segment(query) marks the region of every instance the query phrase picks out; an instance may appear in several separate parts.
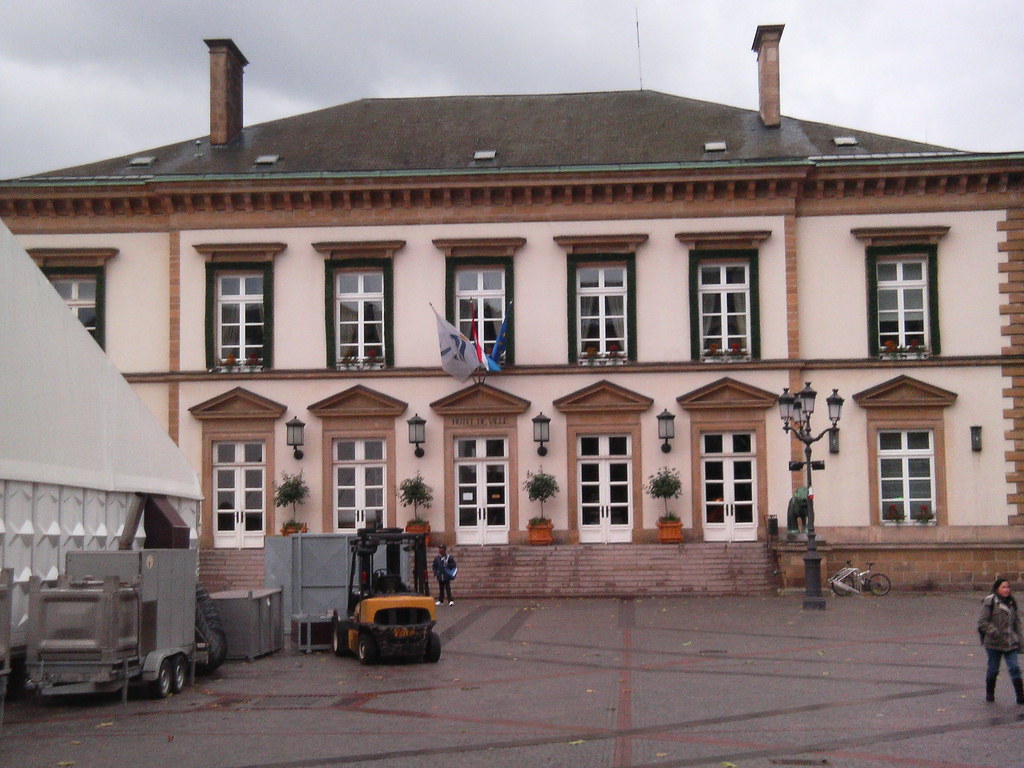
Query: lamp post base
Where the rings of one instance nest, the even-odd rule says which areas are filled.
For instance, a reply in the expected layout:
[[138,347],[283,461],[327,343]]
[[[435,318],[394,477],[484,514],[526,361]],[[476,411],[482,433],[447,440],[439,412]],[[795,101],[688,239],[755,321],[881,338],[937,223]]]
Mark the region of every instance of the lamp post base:
[[802,606],[804,610],[826,610],[826,600],[822,593],[821,578],[821,556],[816,547],[815,535],[811,533],[808,537],[808,551],[804,554],[805,578],[805,594]]

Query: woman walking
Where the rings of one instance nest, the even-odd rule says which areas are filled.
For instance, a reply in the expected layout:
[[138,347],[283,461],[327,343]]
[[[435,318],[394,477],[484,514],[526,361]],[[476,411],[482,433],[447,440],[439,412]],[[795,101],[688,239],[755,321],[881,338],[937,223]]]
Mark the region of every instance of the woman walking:
[[984,598],[981,615],[977,625],[982,643],[986,650],[988,659],[986,679],[986,701],[991,702],[995,700],[995,687],[1001,659],[1005,659],[1006,664],[1016,695],[1017,704],[1024,705],[1024,687],[1018,662],[1018,656],[1021,646],[1021,624],[1016,601],[1012,595],[1009,580],[1000,578],[993,583],[992,593]]

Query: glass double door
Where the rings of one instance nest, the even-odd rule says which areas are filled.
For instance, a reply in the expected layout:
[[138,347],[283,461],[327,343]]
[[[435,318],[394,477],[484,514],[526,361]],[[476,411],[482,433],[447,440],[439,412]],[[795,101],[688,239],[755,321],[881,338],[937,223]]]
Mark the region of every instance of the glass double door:
[[263,546],[265,533],[266,479],[264,444],[258,441],[248,442],[217,442],[213,444],[213,476],[214,520],[213,543],[215,548],[259,548]]
[[335,532],[351,534],[364,527],[381,527],[385,525],[385,442],[381,439],[335,439],[334,444],[333,468],[335,505],[334,513]]
[[757,524],[754,434],[746,432],[732,433],[706,433],[701,436],[701,475],[704,537],[706,541],[755,541],[757,537]]
[[578,485],[580,543],[623,543],[632,541],[632,462],[630,437],[626,435],[592,435],[578,437]]
[[486,437],[482,438],[460,438],[455,440],[456,514],[456,543],[462,545],[508,544],[508,466],[507,443],[506,438]]

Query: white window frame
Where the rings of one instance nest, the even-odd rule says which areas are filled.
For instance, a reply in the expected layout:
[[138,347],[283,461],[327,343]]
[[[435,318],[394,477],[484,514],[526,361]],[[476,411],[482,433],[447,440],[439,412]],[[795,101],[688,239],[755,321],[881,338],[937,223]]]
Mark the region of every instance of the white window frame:
[[[267,335],[267,318],[265,297],[266,285],[262,285],[260,292],[256,294],[248,294],[246,283],[249,279],[258,278],[262,284],[265,280],[265,273],[254,271],[219,271],[216,276],[216,307],[215,322],[216,356],[222,363],[233,353],[236,364],[254,367],[262,366]],[[261,330],[261,340],[258,345],[248,340],[246,329],[257,325],[245,322],[245,311],[247,307],[258,304],[262,311],[262,320],[258,325]],[[224,295],[224,281],[231,279],[240,280],[240,293]],[[238,342],[234,344],[225,344],[224,337],[225,329],[230,326],[236,326],[238,330]],[[239,318],[237,323],[225,323],[223,313],[227,306],[236,306]]]
[[[929,348],[931,336],[930,321],[931,309],[929,305],[930,291],[928,270],[929,262],[927,255],[905,255],[880,258],[875,262],[876,294],[876,316],[879,350],[882,355],[911,352],[917,349],[924,351]],[[922,331],[907,331],[908,317],[911,313],[921,313]],[[894,292],[897,305],[892,309],[882,310],[882,294],[886,291]],[[918,308],[907,308],[907,296],[912,291],[920,291],[922,305]],[[895,332],[882,332],[883,314],[896,318],[897,328]],[[922,277],[915,279],[904,277],[907,265],[917,265]],[[880,273],[883,267],[895,266],[898,274],[894,279],[883,279]]]
[[[458,267],[455,271],[455,301],[457,324],[460,331],[469,339],[473,339],[473,321],[475,316],[477,337],[486,356],[490,354],[496,341],[504,316],[506,304],[505,267],[498,265],[492,266],[474,266]],[[485,285],[488,275],[497,277],[500,284],[498,288],[490,288]],[[464,278],[473,278],[474,285],[470,286],[465,285]]]
[[[576,270],[576,317],[577,359],[580,365],[593,364],[596,360],[625,362],[629,355],[629,271],[625,264],[594,264],[580,263]],[[598,298],[597,314],[583,315],[583,304],[585,298]],[[583,275],[592,269],[598,273],[597,286],[582,287]],[[584,338],[584,324],[595,321],[598,325],[598,338]],[[622,312],[613,314],[608,311],[609,298],[621,298]],[[621,285],[608,285],[608,276],[615,271],[621,276]],[[621,335],[609,335],[609,323],[621,323]]]
[[[384,367],[386,358],[385,293],[386,276],[383,269],[366,268],[355,270],[338,269],[334,275],[335,327],[335,352],[338,368],[378,369]],[[355,326],[355,342],[343,342],[343,326]],[[353,278],[358,281],[357,291],[347,292],[342,290],[342,281]],[[348,321],[342,307],[346,304],[356,304],[355,320]],[[367,341],[368,328],[372,326],[377,326],[379,342]],[[379,290],[366,290],[366,280],[372,277],[379,281]],[[377,320],[368,320],[366,316],[367,307],[377,307]]]
[[[98,279],[94,276],[65,275],[67,276],[54,276],[50,278],[52,284],[71,311],[90,334],[96,338],[99,308],[97,301]],[[92,298],[82,298],[82,285],[90,284],[92,291]],[[93,320],[91,324],[85,322],[82,317],[82,312],[86,310],[92,310]],[[67,295],[61,291],[61,284],[68,285]]]
[[[936,518],[936,478],[935,433],[933,429],[895,429],[885,428],[877,432],[878,488],[882,524],[896,524],[900,522],[915,522],[922,506],[926,504],[931,516],[930,522],[934,525]],[[912,434],[923,434],[928,436],[928,448],[910,448],[910,438]],[[883,448],[885,436],[900,435],[900,448]],[[928,461],[927,477],[919,472],[912,474],[912,462]],[[885,476],[884,468],[887,464],[891,467],[898,463],[898,476]],[[887,516],[893,508],[903,512],[903,519],[891,519]],[[928,482],[928,496],[920,495],[919,485],[925,478]],[[899,483],[898,496],[893,492],[893,485]],[[911,483],[918,485],[916,492],[912,492]]]
[[[332,440],[332,455],[333,519],[334,531],[338,533],[354,533],[367,522],[367,510],[375,510],[380,527],[386,526],[387,514],[387,443],[383,438],[361,438],[339,437]],[[350,487],[353,492],[352,514],[353,520],[352,527],[342,526],[340,522],[342,507],[340,500],[341,491]],[[352,486],[342,485],[339,481],[339,469],[352,468],[354,476]],[[380,469],[380,483],[367,483],[367,472],[373,469]],[[353,444],[352,458],[341,458],[340,453],[341,445],[348,443]],[[370,443],[380,445],[380,455],[367,457],[367,448]],[[367,502],[373,492],[379,493],[379,503],[375,504]]]
[[[752,340],[752,322],[751,269],[749,261],[731,261],[701,260],[697,266],[697,309],[699,328],[699,340],[702,359],[749,359]],[[739,295],[743,297],[744,307],[742,311],[729,311],[729,295]],[[729,320],[736,317],[742,318],[744,332],[729,333]],[[729,270],[742,269],[744,280],[740,283],[726,282]],[[719,310],[713,313],[706,311],[705,297],[719,297]],[[718,283],[705,284],[705,270],[717,270],[720,279]],[[720,332],[713,334],[708,332],[708,325],[711,318],[719,320]]]

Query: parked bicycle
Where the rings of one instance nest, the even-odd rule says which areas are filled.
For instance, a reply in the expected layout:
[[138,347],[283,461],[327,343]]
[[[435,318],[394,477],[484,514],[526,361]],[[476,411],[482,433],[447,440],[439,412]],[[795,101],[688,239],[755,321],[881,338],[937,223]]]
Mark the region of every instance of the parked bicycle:
[[837,596],[844,596],[869,592],[874,595],[881,596],[887,594],[891,588],[891,580],[884,574],[871,572],[872,563],[868,563],[867,567],[863,572],[853,566],[848,559],[845,566],[828,579],[829,586]]

